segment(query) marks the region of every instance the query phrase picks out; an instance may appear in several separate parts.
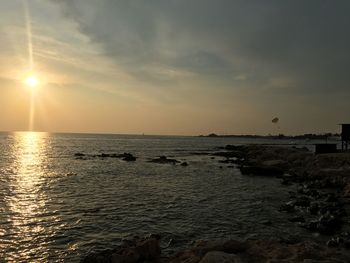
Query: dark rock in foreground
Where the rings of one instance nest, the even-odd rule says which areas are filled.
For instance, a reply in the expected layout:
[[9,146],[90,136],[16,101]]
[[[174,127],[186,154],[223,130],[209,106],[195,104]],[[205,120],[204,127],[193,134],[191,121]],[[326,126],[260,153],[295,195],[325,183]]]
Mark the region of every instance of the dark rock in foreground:
[[254,263],[283,262],[287,263],[308,262],[337,262],[342,263],[349,262],[349,251],[343,247],[333,248],[339,243],[345,244],[346,243],[341,237],[335,240],[330,240],[328,246],[324,246],[316,243],[307,241],[295,243],[285,243],[277,241],[267,240],[255,240],[241,241],[233,240],[211,241],[199,241],[191,248],[187,249],[169,257],[161,257],[161,251],[158,238],[153,237],[143,239],[130,240],[127,245],[119,247],[114,250],[103,252],[96,254],[90,254],[81,261],[84,263],[122,263],[151,262],[176,263],[213,263],[220,262]]
[[159,262],[161,251],[159,244],[159,240],[155,237],[145,238],[137,238],[128,242],[128,244],[119,247],[113,250],[110,250],[98,253],[93,253],[86,256],[82,261],[84,263],[110,263],[114,262],[117,263],[152,262]]

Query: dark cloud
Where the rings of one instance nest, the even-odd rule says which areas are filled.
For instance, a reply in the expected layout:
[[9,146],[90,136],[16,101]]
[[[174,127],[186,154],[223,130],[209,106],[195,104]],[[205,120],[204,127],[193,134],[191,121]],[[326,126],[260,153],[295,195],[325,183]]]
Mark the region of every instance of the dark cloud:
[[252,89],[264,86],[281,86],[299,91],[304,90],[308,92],[331,91],[347,89],[350,78],[347,70],[350,66],[350,36],[347,32],[350,25],[350,17],[347,12],[350,8],[350,1],[324,1],[312,0],[308,1],[294,0],[287,1],[273,0],[262,1],[258,0],[243,1],[223,0],[218,1],[206,0],[158,0],[144,1],[130,0],[126,1],[104,0],[99,1],[87,0],[61,1],[65,14],[77,21],[81,32],[88,36],[93,42],[101,45],[104,54],[112,58],[119,65],[139,77],[155,74],[154,68],[160,68],[185,71],[200,75],[220,74],[229,81],[241,77]]

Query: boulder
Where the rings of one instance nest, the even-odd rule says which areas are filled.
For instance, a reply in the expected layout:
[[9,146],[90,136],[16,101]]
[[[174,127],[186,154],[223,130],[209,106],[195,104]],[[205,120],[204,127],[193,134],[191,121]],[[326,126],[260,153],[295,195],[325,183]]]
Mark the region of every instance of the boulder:
[[159,242],[156,238],[150,237],[151,238],[131,240],[126,246],[122,246],[117,248],[113,250],[109,250],[98,253],[92,253],[86,256],[82,261],[84,263],[124,263],[149,262],[155,262],[159,261],[161,250]]
[[200,262],[201,263],[240,263],[242,262],[239,256],[238,256],[234,254],[230,254],[220,251],[213,251],[209,252],[204,256]]

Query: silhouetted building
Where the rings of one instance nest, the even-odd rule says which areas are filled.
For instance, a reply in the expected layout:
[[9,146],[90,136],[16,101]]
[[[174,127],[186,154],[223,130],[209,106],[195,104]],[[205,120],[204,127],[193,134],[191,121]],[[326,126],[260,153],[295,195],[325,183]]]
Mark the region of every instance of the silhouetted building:
[[315,153],[318,154],[332,153],[336,153],[337,151],[337,144],[320,143],[316,144],[315,145]]
[[350,124],[340,124],[342,127],[341,139],[342,141],[342,150],[344,151],[348,151],[350,143]]

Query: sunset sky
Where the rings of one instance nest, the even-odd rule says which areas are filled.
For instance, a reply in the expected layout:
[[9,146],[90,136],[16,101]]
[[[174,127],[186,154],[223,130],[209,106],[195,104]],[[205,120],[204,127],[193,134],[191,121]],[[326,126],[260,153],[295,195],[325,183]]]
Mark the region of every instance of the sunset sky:
[[[33,117],[32,129],[36,131],[198,135],[213,132],[224,134],[264,134],[273,133],[298,134],[312,132],[339,132],[338,123],[350,122],[350,1],[344,0],[307,1],[295,0],[148,0],[0,0],[0,131],[28,130],[30,126],[30,109],[32,103]],[[32,90],[24,81],[31,74],[38,78],[39,85]],[[281,120],[277,126],[270,121],[276,116]]]

